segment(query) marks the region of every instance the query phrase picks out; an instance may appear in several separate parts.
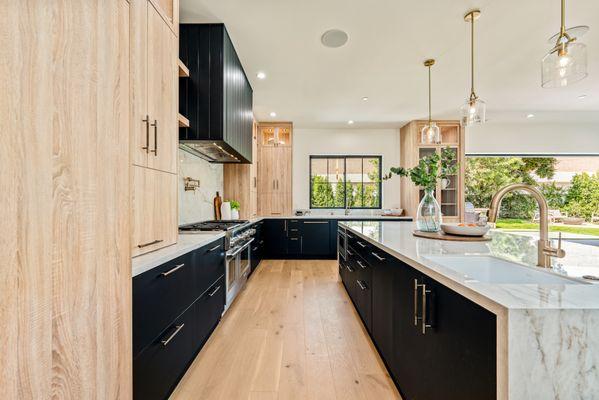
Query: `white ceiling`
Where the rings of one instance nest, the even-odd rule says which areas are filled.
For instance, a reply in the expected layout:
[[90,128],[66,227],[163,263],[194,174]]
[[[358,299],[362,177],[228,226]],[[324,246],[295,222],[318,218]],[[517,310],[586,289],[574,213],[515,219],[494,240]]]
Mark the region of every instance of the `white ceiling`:
[[[257,120],[292,120],[297,128],[347,127],[347,120],[355,120],[353,127],[399,127],[411,119],[425,118],[427,114],[427,74],[422,60],[431,57],[438,60],[433,69],[433,118],[458,118],[458,110],[469,92],[469,25],[463,21],[463,14],[472,7],[481,8],[482,14],[476,25],[477,68],[476,91],[487,104],[487,118],[491,121],[506,118],[526,121],[525,114],[534,113],[536,121],[584,120],[599,121],[599,0],[567,0],[567,26],[588,25],[592,28],[580,41],[587,45],[589,77],[570,87],[559,89],[541,89],[540,84],[540,60],[551,47],[546,40],[559,30],[559,0],[292,0],[181,0],[181,19],[183,23],[224,21],[254,89],[254,109]],[[320,42],[321,34],[330,28],[339,28],[350,34],[346,46],[337,49],[325,48]],[[267,79],[257,80],[257,71],[266,71]],[[271,111],[278,113],[276,119],[269,116]],[[584,100],[577,99],[580,94],[588,94]]]

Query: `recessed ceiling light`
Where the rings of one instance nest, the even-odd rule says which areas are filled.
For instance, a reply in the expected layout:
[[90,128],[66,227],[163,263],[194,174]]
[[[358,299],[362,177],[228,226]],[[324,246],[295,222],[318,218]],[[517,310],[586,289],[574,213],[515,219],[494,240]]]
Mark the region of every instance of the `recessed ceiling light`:
[[349,120],[348,123],[349,125],[353,125],[354,123],[354,121],[353,120]]
[[276,117],[277,116],[276,112],[272,111],[274,112],[270,112],[270,116],[272,117]]
[[586,94],[582,94],[578,96],[578,99],[584,99],[588,96]]
[[258,74],[256,75],[258,79],[262,80],[266,78],[266,76],[265,72],[260,71],[260,72],[256,73]]
[[342,46],[346,44],[348,40],[348,34],[342,30],[336,29],[332,29],[325,32],[321,37],[321,41],[324,46],[332,48],[337,48]]
[[365,96],[363,97],[362,98],[363,101],[367,101],[370,99],[366,96]]
[[533,114],[528,114],[527,113],[526,118],[531,119],[535,117],[535,115]]

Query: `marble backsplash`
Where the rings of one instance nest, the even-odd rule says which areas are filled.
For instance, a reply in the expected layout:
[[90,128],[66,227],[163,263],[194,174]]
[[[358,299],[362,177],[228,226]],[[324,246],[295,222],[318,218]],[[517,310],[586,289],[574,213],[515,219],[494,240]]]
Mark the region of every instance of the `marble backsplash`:
[[[218,190],[222,197],[223,189],[223,164],[212,164],[179,148],[178,152],[179,164],[178,193],[179,207],[179,224],[190,223],[205,220],[214,219],[213,200]],[[184,177],[188,177],[200,180],[200,187],[194,191],[184,191]]]

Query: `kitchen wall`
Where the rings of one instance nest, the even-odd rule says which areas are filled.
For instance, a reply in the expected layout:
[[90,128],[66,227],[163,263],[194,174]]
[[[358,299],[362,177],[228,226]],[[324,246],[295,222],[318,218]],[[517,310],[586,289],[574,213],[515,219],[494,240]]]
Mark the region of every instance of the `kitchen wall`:
[[529,121],[518,123],[494,123],[490,121],[483,125],[470,127],[466,131],[466,153],[513,153],[536,154],[558,153],[573,154],[599,154],[599,123],[540,123]]
[[[213,199],[218,190],[222,197],[223,189],[223,164],[212,164],[183,150],[178,149],[179,165],[179,224],[189,223],[198,221],[214,219],[213,204]],[[200,188],[194,191],[185,191],[183,181],[184,177],[189,177],[200,180]]]
[[[398,129],[295,129],[294,130],[293,145],[293,209],[309,209],[309,155],[382,155],[383,174],[391,167],[399,165],[400,146]],[[383,182],[383,208],[395,208],[400,206],[400,197],[399,180],[395,179]]]

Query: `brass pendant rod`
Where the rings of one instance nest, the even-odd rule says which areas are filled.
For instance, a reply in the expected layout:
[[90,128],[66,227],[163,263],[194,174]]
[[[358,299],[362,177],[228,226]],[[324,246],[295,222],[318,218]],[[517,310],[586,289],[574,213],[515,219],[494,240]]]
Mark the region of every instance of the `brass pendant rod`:
[[472,15],[471,20],[471,101],[473,97],[476,98],[475,92],[474,89],[474,19],[475,21],[474,15]]
[[430,125],[432,120],[431,113],[431,65],[429,65],[428,68],[428,101],[429,121],[429,127]]
[[565,0],[561,0],[561,19],[560,36],[563,36],[565,33]]

